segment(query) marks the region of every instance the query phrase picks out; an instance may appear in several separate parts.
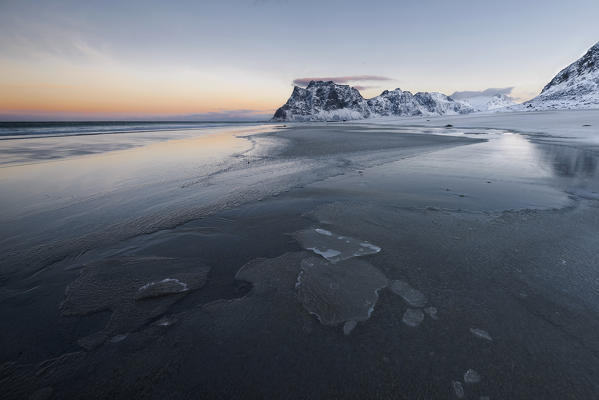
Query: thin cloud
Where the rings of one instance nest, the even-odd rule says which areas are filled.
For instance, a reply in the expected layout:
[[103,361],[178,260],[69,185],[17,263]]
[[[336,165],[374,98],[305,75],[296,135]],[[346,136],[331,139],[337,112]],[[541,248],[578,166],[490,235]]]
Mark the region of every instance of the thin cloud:
[[298,78],[293,81],[293,84],[300,86],[306,86],[312,81],[332,81],[338,84],[346,84],[356,82],[386,81],[392,81],[393,79],[388,77],[373,75],[356,75],[354,76],[349,76],[327,77],[314,77]]
[[457,91],[453,93],[450,97],[454,99],[459,99],[475,97],[482,96],[493,96],[499,94],[509,96],[514,88],[515,87],[506,87],[504,88],[490,88],[480,91]]
[[169,117],[169,119],[189,120],[196,121],[257,121],[270,119],[272,117],[272,113],[265,110],[259,110],[242,109],[238,110],[227,110],[212,112],[184,115]]
[[379,86],[372,86],[358,85],[354,85],[353,88],[358,89],[356,90],[361,91],[366,90],[379,88]]

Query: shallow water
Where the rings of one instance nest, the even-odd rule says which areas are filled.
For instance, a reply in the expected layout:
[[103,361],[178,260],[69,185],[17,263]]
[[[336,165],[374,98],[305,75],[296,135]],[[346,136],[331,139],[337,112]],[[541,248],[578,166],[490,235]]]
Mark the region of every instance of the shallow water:
[[501,133],[491,132],[488,141],[458,148],[451,148],[373,168],[361,174],[359,179],[348,177],[336,178],[314,185],[314,189],[344,191],[358,198],[376,198],[404,207],[429,207],[452,210],[491,211],[562,208],[571,204],[570,194],[577,193],[597,196],[599,192],[596,177],[598,173],[596,155],[577,149],[560,146],[536,144],[522,136],[506,132]]

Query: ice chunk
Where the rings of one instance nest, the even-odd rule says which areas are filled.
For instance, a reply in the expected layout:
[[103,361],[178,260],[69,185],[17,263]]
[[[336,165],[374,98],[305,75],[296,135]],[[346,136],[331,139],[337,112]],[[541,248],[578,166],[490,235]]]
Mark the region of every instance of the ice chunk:
[[408,283],[400,280],[392,280],[389,286],[392,292],[400,296],[410,305],[414,307],[424,307],[427,301],[425,296],[423,293],[409,285]]
[[345,323],[343,327],[343,332],[345,335],[349,335],[357,325],[357,322],[353,320],[345,322]]
[[465,394],[463,386],[461,382],[457,381],[452,381],[452,386],[455,394],[457,398],[464,398]]
[[295,233],[294,236],[304,249],[310,250],[333,263],[350,258],[373,254],[380,252],[381,248],[364,240],[360,240],[346,236],[340,235],[320,228],[303,230]]
[[146,284],[142,286],[138,289],[138,293],[136,297],[137,300],[148,298],[158,297],[173,294],[184,292],[188,290],[187,284],[177,279],[173,278],[166,278],[157,282],[151,282]]
[[301,261],[300,274],[296,282],[297,297],[307,311],[317,316],[322,324],[333,326],[349,321],[357,322],[367,320],[372,312],[378,299],[378,291],[387,285],[387,279],[380,271],[368,263],[360,260],[345,260],[333,265],[322,258],[311,257]]
[[381,251],[381,248],[367,242],[363,242],[359,244],[361,246],[368,249],[372,250],[375,253],[377,253]]
[[491,341],[493,340],[489,333],[487,331],[477,328],[470,328],[470,332],[475,336],[479,338]]
[[437,307],[429,306],[431,307],[424,308],[423,311],[433,319],[436,320],[438,319],[438,314],[437,316],[438,310],[435,308]]
[[114,336],[110,339],[111,344],[112,343],[117,343],[122,341],[126,339],[128,335],[126,334],[119,334]]
[[311,247],[307,249],[310,250],[319,255],[329,260],[330,260],[336,257],[342,253],[333,249],[327,249],[325,250],[314,247]]
[[166,327],[170,326],[176,323],[177,321],[177,319],[173,317],[163,317],[155,323],[157,326]]
[[481,379],[479,373],[472,369],[469,369],[465,372],[464,377],[464,382],[468,384],[478,383]]
[[421,309],[416,309],[408,308],[405,312],[402,319],[402,322],[409,326],[414,327],[416,327],[421,324],[424,318],[424,314]]

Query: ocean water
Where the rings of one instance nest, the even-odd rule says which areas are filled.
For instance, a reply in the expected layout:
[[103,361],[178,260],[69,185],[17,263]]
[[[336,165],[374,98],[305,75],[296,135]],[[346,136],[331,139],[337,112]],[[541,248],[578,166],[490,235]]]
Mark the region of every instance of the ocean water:
[[170,121],[166,122],[154,121],[68,121],[64,122],[0,122],[0,140],[11,139],[37,137],[69,136],[135,132],[146,132],[169,131],[244,126],[258,125],[260,123],[246,122],[230,122],[208,121],[195,122],[187,121]]

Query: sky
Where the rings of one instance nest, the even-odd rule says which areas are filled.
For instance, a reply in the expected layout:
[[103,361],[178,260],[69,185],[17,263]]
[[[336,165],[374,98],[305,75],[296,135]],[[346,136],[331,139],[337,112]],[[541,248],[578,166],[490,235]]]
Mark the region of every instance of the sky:
[[192,119],[239,120],[266,119],[290,96],[294,83],[301,85],[314,78],[325,78],[356,86],[365,98],[376,96],[383,90],[438,91],[447,94],[496,88],[522,101],[534,97],[557,72],[575,60],[599,40],[599,0],[488,1],[480,0],[361,1],[291,0],[110,1],[0,0],[0,120]]

